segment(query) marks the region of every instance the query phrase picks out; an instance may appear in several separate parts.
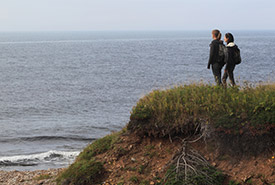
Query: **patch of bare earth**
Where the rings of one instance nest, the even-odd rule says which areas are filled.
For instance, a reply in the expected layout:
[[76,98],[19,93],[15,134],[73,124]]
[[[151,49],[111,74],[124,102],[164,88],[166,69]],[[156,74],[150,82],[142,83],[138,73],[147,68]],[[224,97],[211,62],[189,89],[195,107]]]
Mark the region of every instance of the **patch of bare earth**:
[[138,184],[144,182],[148,183],[153,184],[160,182],[160,178],[164,176],[168,163],[175,152],[175,149],[179,146],[177,142],[170,143],[170,141],[165,139],[159,139],[147,137],[141,138],[139,136],[131,135],[122,136],[119,143],[116,143],[113,149],[101,155],[97,156],[97,160],[104,161],[104,166],[107,170],[106,179],[103,184],[116,184],[120,183],[129,184]]
[[227,180],[224,184],[228,184],[229,180],[234,180],[243,184],[267,185],[275,183],[275,160],[272,152],[266,153],[261,154],[256,156],[246,155],[238,156],[234,156],[218,151],[219,149],[215,148],[216,145],[213,143],[209,143],[205,144],[201,142],[202,143],[197,143],[194,147],[205,157],[210,164],[220,170],[228,176]]
[[[96,156],[97,160],[104,162],[104,166],[107,172],[105,180],[103,184],[107,184],[111,185],[116,184],[138,184],[142,183],[147,184],[157,184],[161,182],[160,179],[163,179],[170,164],[175,155],[180,151],[181,143],[178,139],[172,142],[166,138],[161,139],[149,137],[142,137],[131,134],[121,136],[120,142],[116,143],[113,149],[103,154]],[[217,149],[216,144],[212,141],[208,143],[200,140],[199,142],[193,143],[191,147],[198,151],[213,166],[220,170],[228,176],[224,184],[228,184],[230,180],[234,180],[243,184],[270,184],[275,183],[275,159],[272,158],[272,154],[263,154],[255,157],[248,157],[244,156],[240,157],[223,154]]]

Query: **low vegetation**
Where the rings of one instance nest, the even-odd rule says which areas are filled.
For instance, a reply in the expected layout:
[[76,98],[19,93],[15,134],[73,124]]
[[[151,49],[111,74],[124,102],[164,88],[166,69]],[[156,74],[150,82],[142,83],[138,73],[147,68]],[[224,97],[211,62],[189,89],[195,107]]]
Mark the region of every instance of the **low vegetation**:
[[103,164],[101,161],[97,161],[94,157],[99,154],[101,154],[111,149],[113,145],[119,138],[120,137],[118,137],[120,133],[113,133],[113,134],[105,136],[105,137],[97,140],[84,149],[77,158],[75,162],[67,169],[62,173],[61,173],[57,179],[58,184],[71,184],[80,185],[93,184],[100,183],[104,175],[105,171]]
[[224,130],[227,132],[234,131],[240,131],[243,127],[251,130],[255,129],[259,132],[263,132],[275,127],[275,84],[258,85],[257,87],[253,87],[250,85],[241,88],[239,87],[224,88],[222,87],[204,84],[194,84],[183,86],[175,87],[171,89],[163,90],[156,90],[139,100],[136,106],[133,108],[128,129],[133,131],[155,136],[157,137],[174,136],[180,134],[188,134],[190,130],[195,129],[197,124],[201,123],[210,124],[217,128]]
[[99,154],[101,154],[107,151],[112,148],[113,144],[118,140],[118,134],[120,133],[113,133],[115,134],[108,135],[101,139],[97,140],[87,147],[85,148],[83,152],[81,152],[77,159],[78,161],[85,160],[89,160],[93,158],[95,156]]
[[104,172],[103,164],[100,162],[93,159],[89,160],[83,160],[75,162],[74,164],[69,167],[66,171],[62,173],[58,179],[58,182],[62,184],[70,184],[81,185],[99,183]]

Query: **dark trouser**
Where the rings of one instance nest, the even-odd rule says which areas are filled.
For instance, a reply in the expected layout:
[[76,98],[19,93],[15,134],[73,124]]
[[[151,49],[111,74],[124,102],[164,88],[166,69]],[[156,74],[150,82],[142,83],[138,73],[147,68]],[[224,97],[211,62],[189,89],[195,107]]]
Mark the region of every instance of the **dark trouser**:
[[235,65],[231,65],[233,66],[228,66],[228,68],[227,72],[224,73],[222,79],[224,85],[226,86],[226,81],[229,75],[229,77],[230,81],[233,86],[235,85],[234,76],[233,72],[235,68]]
[[212,70],[215,80],[217,84],[217,85],[221,85],[222,84],[221,79],[221,72],[223,65],[222,65],[218,63],[214,63],[213,65],[212,63]]

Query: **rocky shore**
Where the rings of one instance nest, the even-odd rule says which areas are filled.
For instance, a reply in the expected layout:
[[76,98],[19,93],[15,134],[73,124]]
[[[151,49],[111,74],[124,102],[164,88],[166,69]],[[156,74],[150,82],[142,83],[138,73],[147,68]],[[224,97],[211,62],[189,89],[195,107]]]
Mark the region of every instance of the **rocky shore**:
[[62,171],[64,169],[48,169],[50,170],[46,170],[26,171],[0,171],[0,185],[56,185],[55,178],[58,174],[58,173]]

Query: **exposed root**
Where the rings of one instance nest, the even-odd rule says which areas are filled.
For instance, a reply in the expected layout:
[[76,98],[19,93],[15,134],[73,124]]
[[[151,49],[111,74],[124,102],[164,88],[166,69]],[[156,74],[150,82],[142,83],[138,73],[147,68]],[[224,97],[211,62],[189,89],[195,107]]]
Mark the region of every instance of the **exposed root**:
[[198,124],[195,130],[195,132],[192,138],[197,137],[191,141],[189,137],[182,139],[181,139],[183,144],[180,150],[176,155],[170,164],[171,164],[176,167],[172,170],[169,175],[167,173],[166,180],[172,173],[176,173],[176,176],[177,180],[181,180],[186,183],[190,183],[190,179],[195,177],[193,176],[202,177],[203,177],[205,181],[204,180],[205,184],[215,184],[215,179],[212,178],[214,177],[209,176],[209,172],[208,174],[206,170],[211,168],[206,159],[195,150],[191,148],[190,144],[193,143],[197,142],[202,139],[204,139],[209,136],[209,132],[208,128],[206,124]]

